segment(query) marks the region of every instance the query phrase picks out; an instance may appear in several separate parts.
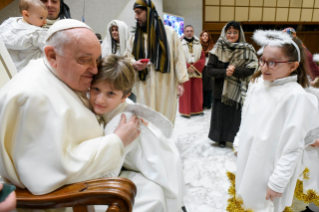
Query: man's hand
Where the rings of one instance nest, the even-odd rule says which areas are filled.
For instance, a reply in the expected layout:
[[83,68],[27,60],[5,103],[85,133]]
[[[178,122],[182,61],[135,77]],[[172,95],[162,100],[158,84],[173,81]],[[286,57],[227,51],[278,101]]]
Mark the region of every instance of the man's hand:
[[192,66],[188,68],[188,73],[196,72],[195,71],[195,70]]
[[116,134],[119,136],[123,143],[124,147],[128,146],[131,143],[140,135],[140,130],[141,132],[140,126],[140,122],[138,118],[134,115],[131,117],[130,121],[126,122],[126,118],[125,114],[121,114],[121,119],[118,127],[115,129],[114,134]]
[[144,70],[147,66],[149,64],[145,63],[142,63],[141,60],[139,60],[134,63],[133,64],[134,69],[139,70],[137,71],[141,71]]
[[226,75],[228,76],[232,76],[235,70],[235,67],[233,65],[229,65],[226,70]]
[[312,147],[319,147],[319,139],[317,139],[314,144],[311,144]]
[[276,198],[282,197],[282,193],[278,193],[272,190],[268,187],[267,190],[266,196],[266,200],[272,199],[270,200],[273,201],[274,201],[275,197]]
[[[0,203],[0,212],[8,212],[13,211],[16,207],[16,195],[14,191],[9,194],[9,195],[4,201]],[[1,184],[0,182],[0,190],[2,190],[3,186],[2,182]]]
[[184,88],[183,84],[178,84],[177,88],[178,94],[177,95],[178,97],[182,96],[184,92]]

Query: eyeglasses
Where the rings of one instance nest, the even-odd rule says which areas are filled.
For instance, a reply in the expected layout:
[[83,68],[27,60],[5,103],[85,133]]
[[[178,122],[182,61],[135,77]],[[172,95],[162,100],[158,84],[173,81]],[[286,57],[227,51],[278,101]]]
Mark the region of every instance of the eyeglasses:
[[292,61],[281,61],[283,62],[275,61],[265,61],[262,57],[260,58],[259,59],[259,65],[262,66],[266,63],[268,67],[268,68],[272,69],[275,68],[276,64],[279,63],[289,63]]
[[225,33],[227,33],[229,35],[233,34],[236,35],[239,33],[236,31],[233,32],[229,31]]

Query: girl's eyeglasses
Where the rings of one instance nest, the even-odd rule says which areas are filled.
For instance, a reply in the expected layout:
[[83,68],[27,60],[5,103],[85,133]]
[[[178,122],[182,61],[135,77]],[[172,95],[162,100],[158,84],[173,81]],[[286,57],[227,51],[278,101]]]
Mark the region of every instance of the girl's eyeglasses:
[[259,65],[262,66],[266,63],[268,67],[268,68],[272,69],[275,68],[276,64],[279,63],[289,63],[292,61],[281,61],[283,62],[279,61],[265,61],[262,57],[260,58],[259,59]]

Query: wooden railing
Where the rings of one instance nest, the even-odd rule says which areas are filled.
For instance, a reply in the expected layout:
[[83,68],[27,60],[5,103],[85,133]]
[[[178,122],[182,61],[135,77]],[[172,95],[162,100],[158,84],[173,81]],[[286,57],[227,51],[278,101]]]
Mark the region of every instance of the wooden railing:
[[15,0],[0,0],[0,10],[1,10]]

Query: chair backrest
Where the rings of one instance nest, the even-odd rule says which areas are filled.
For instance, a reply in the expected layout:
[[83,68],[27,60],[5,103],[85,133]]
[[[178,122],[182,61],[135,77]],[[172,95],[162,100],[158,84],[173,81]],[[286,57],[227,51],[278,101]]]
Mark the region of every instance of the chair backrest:
[[18,73],[14,64],[4,44],[0,38],[0,89],[14,76]]

